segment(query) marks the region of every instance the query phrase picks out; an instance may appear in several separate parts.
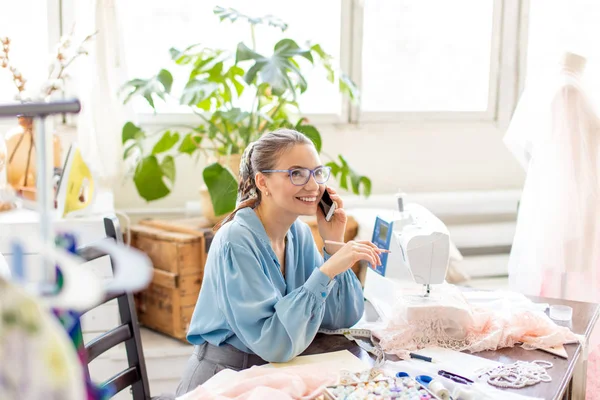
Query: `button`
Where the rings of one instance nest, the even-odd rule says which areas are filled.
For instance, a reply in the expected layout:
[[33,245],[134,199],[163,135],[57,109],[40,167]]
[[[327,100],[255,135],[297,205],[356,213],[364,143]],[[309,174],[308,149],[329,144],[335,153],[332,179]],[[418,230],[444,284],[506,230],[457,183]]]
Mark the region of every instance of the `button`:
[[327,293],[325,292],[321,292],[322,297],[326,297]]

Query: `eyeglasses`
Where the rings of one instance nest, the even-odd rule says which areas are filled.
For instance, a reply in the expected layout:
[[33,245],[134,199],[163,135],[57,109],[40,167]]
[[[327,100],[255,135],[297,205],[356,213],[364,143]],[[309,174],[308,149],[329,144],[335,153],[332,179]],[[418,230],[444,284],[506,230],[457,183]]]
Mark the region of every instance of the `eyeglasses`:
[[306,184],[309,180],[311,176],[314,176],[315,180],[318,184],[322,184],[326,183],[329,179],[331,174],[331,167],[326,166],[322,166],[311,170],[307,168],[295,168],[287,170],[266,170],[260,171],[264,173],[284,172],[289,174],[290,181],[297,186],[302,186]]

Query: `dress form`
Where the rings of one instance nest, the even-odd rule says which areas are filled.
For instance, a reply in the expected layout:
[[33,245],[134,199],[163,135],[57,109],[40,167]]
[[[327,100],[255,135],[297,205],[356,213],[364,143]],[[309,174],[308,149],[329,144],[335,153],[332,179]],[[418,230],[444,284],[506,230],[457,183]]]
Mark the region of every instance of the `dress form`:
[[[521,163],[527,174],[518,214],[517,225],[509,262],[509,284],[511,289],[530,295],[598,303],[600,299],[600,186],[598,177],[600,121],[588,96],[587,88],[582,82],[587,62],[586,57],[570,52],[564,52],[550,78],[526,88],[520,100],[504,140],[507,146]],[[600,326],[591,335],[589,360],[592,373],[588,373],[587,399],[600,399]]]

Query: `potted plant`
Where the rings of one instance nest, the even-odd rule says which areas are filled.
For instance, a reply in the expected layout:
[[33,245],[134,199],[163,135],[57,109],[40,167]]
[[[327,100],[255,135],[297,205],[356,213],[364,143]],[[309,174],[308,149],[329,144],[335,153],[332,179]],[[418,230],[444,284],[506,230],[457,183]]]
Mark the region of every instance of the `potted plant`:
[[[204,156],[211,161],[203,170],[205,199],[211,199],[203,204],[203,213],[212,221],[234,209],[236,204],[238,168],[240,157],[247,145],[266,132],[284,127],[296,129],[311,139],[320,153],[322,148],[322,139],[318,129],[302,116],[297,99],[307,90],[308,84],[304,74],[306,66],[319,65],[331,83],[337,85],[341,93],[356,102],[358,98],[358,88],[345,74],[334,67],[332,57],[318,44],[300,45],[290,38],[283,38],[275,44],[272,56],[257,53],[254,32],[256,24],[265,24],[285,32],[287,24],[274,17],[253,18],[230,8],[215,7],[214,13],[221,21],[248,22],[250,29],[251,45],[239,42],[234,50],[206,48],[200,45],[192,45],[183,50],[170,48],[171,57],[176,66],[189,69],[188,81],[177,99],[180,104],[190,108],[199,121],[195,127],[179,125],[150,134],[130,121],[125,124],[122,131],[123,155],[131,167],[131,172],[138,194],[148,202],[167,196],[175,182],[176,174],[175,157],[183,155]],[[156,75],[145,79],[138,78],[128,81],[123,87],[125,104],[134,97],[142,96],[156,113],[156,100],[172,97],[173,76],[169,70],[161,69]],[[353,170],[341,154],[327,162],[342,189],[350,189],[356,194],[370,195],[371,181]],[[156,143],[148,148],[148,140],[157,137]]]

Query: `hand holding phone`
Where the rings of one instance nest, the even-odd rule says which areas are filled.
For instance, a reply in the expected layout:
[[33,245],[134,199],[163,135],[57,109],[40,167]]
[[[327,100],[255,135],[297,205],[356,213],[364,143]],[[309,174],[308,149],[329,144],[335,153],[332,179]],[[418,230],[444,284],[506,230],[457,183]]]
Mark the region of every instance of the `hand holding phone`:
[[325,189],[321,198],[318,205],[322,211],[326,221],[329,222],[333,216],[336,208],[336,204],[331,198],[329,194],[327,189]]

